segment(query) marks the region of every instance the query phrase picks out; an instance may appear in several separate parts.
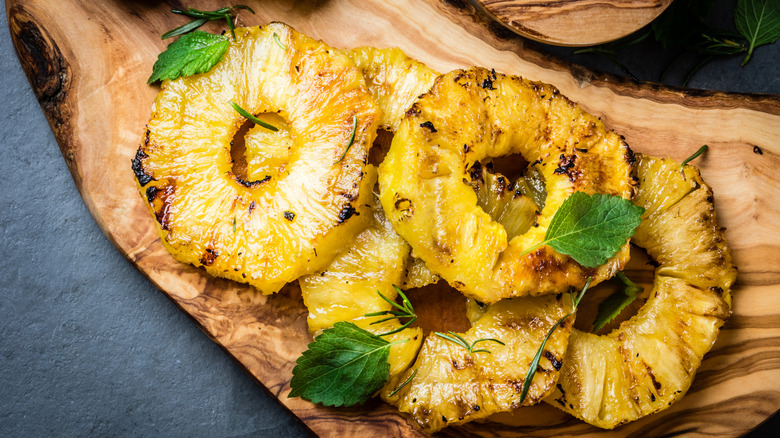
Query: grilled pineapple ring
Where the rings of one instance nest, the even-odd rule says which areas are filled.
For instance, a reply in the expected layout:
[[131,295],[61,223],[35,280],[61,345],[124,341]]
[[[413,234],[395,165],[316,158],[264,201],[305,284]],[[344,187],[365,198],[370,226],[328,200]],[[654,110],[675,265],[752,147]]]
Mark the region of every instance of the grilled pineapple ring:
[[[594,284],[612,276],[628,259],[628,245],[605,265],[596,269],[586,269],[548,247],[543,247],[524,256],[519,256],[525,249],[542,241],[553,216],[565,199],[573,192],[604,193],[630,198],[632,194],[631,166],[633,159],[631,151],[618,135],[606,129],[601,122],[558,93],[552,86],[503,75],[480,68],[450,72],[438,78],[430,92],[422,96],[408,111],[379,170],[380,200],[393,226],[431,270],[468,296],[488,304],[507,297],[565,292],[571,286],[581,287],[589,276],[594,277]],[[546,179],[547,199],[534,228],[508,242],[506,230],[477,205],[477,198],[470,186],[469,168],[482,159],[520,153]]]
[[660,264],[656,271],[654,285],[647,302],[633,318],[622,323],[619,328],[604,336],[581,332],[575,329],[572,333],[556,391],[545,401],[595,426],[609,429],[666,408],[685,394],[704,355],[713,346],[720,328],[730,313],[730,288],[737,276],[723,233],[716,220],[711,189],[703,182],[696,168],[687,165],[682,176],[678,164],[670,160],[638,155],[639,192],[633,202],[646,208],[642,221],[632,241],[643,248]]
[[[363,177],[364,163],[381,116],[360,72],[348,57],[282,24],[274,23],[262,27],[236,29],[237,42],[232,42],[222,60],[210,72],[162,83],[145,136],[133,164],[141,194],[147,199],[163,244],[180,261],[204,267],[210,274],[251,284],[264,293],[272,293],[299,276],[319,270],[333,259],[344,243],[364,227],[359,214],[371,192]],[[230,105],[231,100],[252,114],[275,113],[291,132],[289,147],[279,147],[273,160],[276,170],[260,180],[244,181],[232,172],[231,141],[244,120]],[[352,145],[353,120],[356,124]]]

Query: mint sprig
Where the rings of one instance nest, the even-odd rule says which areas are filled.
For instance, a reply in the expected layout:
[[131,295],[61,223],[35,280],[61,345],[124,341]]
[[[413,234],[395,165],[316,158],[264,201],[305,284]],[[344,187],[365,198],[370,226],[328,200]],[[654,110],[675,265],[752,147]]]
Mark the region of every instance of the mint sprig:
[[593,331],[598,331],[620,314],[627,306],[633,302],[644,289],[643,287],[639,286],[626,277],[623,272],[618,272],[615,278],[622,283],[623,287],[622,289],[614,293],[599,305],[598,313],[593,323]]
[[383,387],[388,380],[390,367],[388,360],[391,345],[408,341],[409,339],[389,342],[349,322],[337,322],[333,327],[325,330],[310,343],[307,350],[298,358],[290,384],[291,391],[288,397],[298,397],[327,406],[348,406],[363,403]]
[[552,220],[543,241],[525,250],[521,255],[527,254],[544,245],[548,245],[559,253],[568,255],[584,267],[594,268],[602,265],[620,249],[634,233],[639,224],[644,208],[633,205],[630,201],[617,196],[597,194],[589,195],[583,192],[575,192],[562,203]]
[[153,72],[147,82],[148,84],[167,79],[175,79],[181,76],[188,76],[209,71],[212,67],[220,61],[229,47],[230,43],[226,37],[201,31],[196,31],[181,36],[178,40],[169,45],[167,49],[159,55],[153,67]]

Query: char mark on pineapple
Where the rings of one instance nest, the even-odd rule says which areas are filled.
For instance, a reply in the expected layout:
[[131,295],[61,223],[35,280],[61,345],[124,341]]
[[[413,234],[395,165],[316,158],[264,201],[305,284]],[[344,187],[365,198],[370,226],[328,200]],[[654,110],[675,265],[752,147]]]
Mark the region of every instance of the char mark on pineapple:
[[[143,160],[149,156],[143,151],[141,146],[137,151],[136,155],[132,161],[131,159],[131,166],[136,178],[142,188],[150,182],[156,180],[148,173],[147,173],[143,166]],[[147,142],[148,140],[148,130],[147,132]]]
[[354,215],[359,215],[351,204],[347,204],[343,206],[341,211],[339,212],[337,225],[346,221]]

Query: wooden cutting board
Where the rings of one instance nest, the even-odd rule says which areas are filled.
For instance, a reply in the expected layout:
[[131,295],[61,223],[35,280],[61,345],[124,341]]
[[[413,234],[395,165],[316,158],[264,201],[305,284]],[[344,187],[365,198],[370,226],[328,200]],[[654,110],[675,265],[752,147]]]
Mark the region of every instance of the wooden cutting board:
[[[254,25],[279,20],[337,47],[396,46],[441,72],[474,64],[551,83],[624,136],[634,150],[681,160],[706,143],[712,148],[698,163],[706,180],[713,186],[721,223],[725,228],[740,274],[734,290],[734,314],[724,327],[714,349],[706,356],[689,394],[672,408],[613,431],[601,431],[546,406],[528,409],[496,421],[445,430],[444,436],[508,436],[520,433],[537,436],[602,435],[608,436],[680,434],[726,436],[742,435],[774,413],[780,405],[780,194],[780,96],[734,94],[665,88],[654,84],[641,85],[569,65],[524,47],[523,40],[502,29],[465,1],[375,0],[248,1],[258,14],[240,13],[239,24]],[[183,5],[175,1],[105,0],[6,0],[10,30],[22,64],[47,117],[86,205],[114,245],[210,336],[313,431],[324,436],[423,436],[410,420],[396,413],[394,408],[377,401],[351,409],[325,409],[296,398],[287,398],[291,369],[309,340],[298,287],[290,286],[274,296],[263,296],[245,286],[207,276],[202,270],[176,262],[162,247],[135,184],[130,164],[141,138],[157,88],[145,85],[156,56],[166,47],[158,35],[187,21],[166,11]],[[189,1],[186,5],[211,10],[224,5],[223,1]],[[209,30],[222,29],[215,22]]]

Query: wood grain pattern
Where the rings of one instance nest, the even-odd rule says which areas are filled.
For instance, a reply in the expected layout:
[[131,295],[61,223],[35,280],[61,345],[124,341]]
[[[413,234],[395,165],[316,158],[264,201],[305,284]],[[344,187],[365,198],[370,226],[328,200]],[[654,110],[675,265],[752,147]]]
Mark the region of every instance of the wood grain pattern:
[[[240,14],[239,22],[248,26],[283,20],[305,33],[341,48],[365,45],[400,48],[439,71],[475,64],[551,83],[624,136],[634,150],[681,160],[706,142],[712,149],[697,162],[716,195],[716,203],[740,273],[734,292],[734,312],[712,352],[707,355],[688,395],[669,410],[611,431],[601,431],[544,405],[442,432],[444,436],[510,436],[519,433],[535,436],[623,436],[634,433],[649,435],[735,436],[744,434],[776,411],[780,405],[780,205],[777,201],[780,188],[780,97],[673,89],[651,84],[641,85],[560,62],[524,47],[524,41],[491,21],[486,15],[466,1],[402,0],[394,2],[355,0],[287,1],[250,2],[258,15]],[[327,409],[287,396],[293,363],[309,341],[299,289],[292,284],[275,296],[261,296],[248,287],[208,276],[201,270],[178,263],[163,248],[136,188],[130,162],[140,141],[157,88],[145,84],[156,56],[166,46],[158,35],[187,21],[166,11],[180,2],[128,0],[7,0],[6,7],[12,36],[21,62],[53,130],[86,205],[116,247],[232,357],[316,433],[323,436],[423,436],[410,421],[379,401],[351,409]],[[224,4],[216,0],[189,1],[188,5],[212,10]],[[218,24],[211,23],[210,31],[222,30]]]
[[545,1],[533,0],[476,0],[488,14],[512,30],[527,38],[546,43],[567,46],[587,46],[609,42],[630,34],[648,24],[665,10],[673,0],[549,0]]

